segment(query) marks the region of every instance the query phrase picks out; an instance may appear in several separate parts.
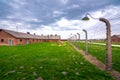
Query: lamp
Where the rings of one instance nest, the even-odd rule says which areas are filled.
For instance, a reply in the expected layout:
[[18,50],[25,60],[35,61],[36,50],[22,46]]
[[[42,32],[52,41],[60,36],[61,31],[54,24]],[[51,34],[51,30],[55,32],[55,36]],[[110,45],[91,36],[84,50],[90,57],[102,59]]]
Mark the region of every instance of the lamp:
[[83,19],[82,17],[82,20],[89,20],[89,19],[86,15]]
[[106,38],[107,36],[106,40],[107,38],[106,43],[106,68],[104,69],[108,70],[112,70],[112,56],[111,43],[111,31],[110,26],[111,28],[109,21],[107,19],[103,18],[96,18],[92,17],[88,12],[85,17],[81,19],[84,20],[89,20],[88,16],[89,16],[93,19],[98,19],[100,21],[104,22],[106,25]]

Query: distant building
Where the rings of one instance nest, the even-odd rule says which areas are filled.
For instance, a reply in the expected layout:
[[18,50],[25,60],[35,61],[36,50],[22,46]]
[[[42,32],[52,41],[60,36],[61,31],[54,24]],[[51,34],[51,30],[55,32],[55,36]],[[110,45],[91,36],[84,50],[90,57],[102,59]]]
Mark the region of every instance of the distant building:
[[111,38],[112,42],[120,42],[120,35],[113,35]]
[[28,44],[42,42],[60,42],[61,38],[59,35],[49,35],[45,36],[43,35],[39,36],[41,35],[37,35],[34,33],[35,34],[30,34],[30,32],[25,33],[13,31],[10,30],[0,29],[0,45],[15,45]]

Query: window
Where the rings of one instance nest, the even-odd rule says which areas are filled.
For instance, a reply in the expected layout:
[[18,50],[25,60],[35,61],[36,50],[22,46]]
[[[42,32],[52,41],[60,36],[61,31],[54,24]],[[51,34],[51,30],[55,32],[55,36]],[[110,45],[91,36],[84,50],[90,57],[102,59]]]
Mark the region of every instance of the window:
[[22,42],[22,39],[20,39],[20,42]]
[[1,42],[4,42],[4,39],[1,39]]

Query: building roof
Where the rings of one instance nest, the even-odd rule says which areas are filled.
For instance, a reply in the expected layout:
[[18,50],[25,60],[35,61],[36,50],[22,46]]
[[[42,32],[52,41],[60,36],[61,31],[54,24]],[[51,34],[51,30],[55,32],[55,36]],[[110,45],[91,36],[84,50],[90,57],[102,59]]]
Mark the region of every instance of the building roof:
[[114,35],[111,37],[116,37],[120,38],[120,35]]
[[17,38],[26,38],[39,39],[60,39],[60,36],[56,35],[58,36],[54,35],[56,36],[51,36],[47,35],[49,36],[45,36],[41,35],[43,36],[30,34],[19,32],[9,30],[1,29],[0,28],[0,32],[2,30],[11,35]]
[[9,30],[1,29],[2,30],[11,35],[17,38],[40,38],[40,36],[30,34],[18,32]]

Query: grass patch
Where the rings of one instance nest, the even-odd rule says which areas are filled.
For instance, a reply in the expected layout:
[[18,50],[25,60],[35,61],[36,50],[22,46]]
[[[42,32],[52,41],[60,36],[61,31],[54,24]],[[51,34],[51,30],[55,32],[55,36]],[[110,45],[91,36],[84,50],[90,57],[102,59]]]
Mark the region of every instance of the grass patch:
[[120,42],[112,42],[112,44],[119,45],[120,45]]
[[[94,43],[101,43],[106,44],[106,41],[104,40],[102,41],[91,41]],[[112,42],[112,45],[120,45],[120,42]],[[89,40],[89,42],[90,42],[90,41]]]
[[[93,44],[89,43],[88,46],[88,52],[92,55],[96,57],[98,59],[104,63],[105,63],[106,51],[106,46],[104,45]],[[120,72],[120,67],[119,69],[120,65],[120,48],[118,47],[112,47],[112,57],[113,61],[112,59],[113,63],[113,69],[114,69]],[[85,51],[85,43],[83,42],[80,43],[80,48]],[[75,42],[76,47],[78,44],[78,42]]]
[[36,80],[37,78],[42,77],[43,79],[44,80],[113,80],[113,79],[109,74],[104,71],[99,70],[97,67],[91,64],[83,58],[83,56],[73,49],[72,46],[65,42],[65,43],[59,45],[56,43],[47,43],[48,42],[44,43],[32,44],[20,46],[0,46],[0,80]]

